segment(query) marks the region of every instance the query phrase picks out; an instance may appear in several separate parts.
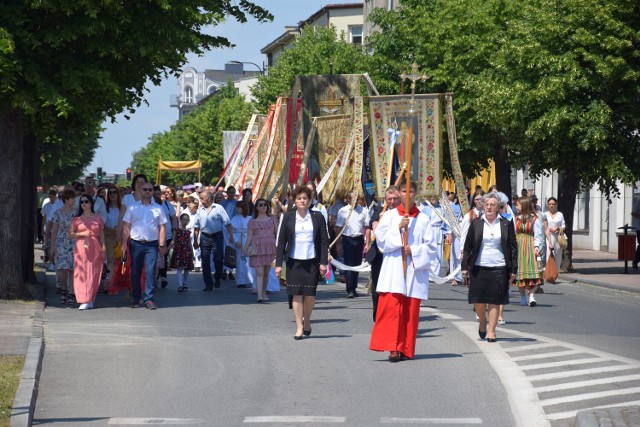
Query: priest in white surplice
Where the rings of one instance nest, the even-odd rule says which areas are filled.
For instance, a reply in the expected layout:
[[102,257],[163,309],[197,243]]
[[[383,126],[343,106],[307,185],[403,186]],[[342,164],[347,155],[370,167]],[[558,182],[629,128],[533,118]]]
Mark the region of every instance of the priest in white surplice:
[[[378,247],[384,256],[377,287],[379,297],[377,315],[370,342],[370,349],[376,351],[390,351],[389,361],[394,362],[413,358],[415,354],[415,346],[419,319],[420,301],[428,299],[429,274],[431,262],[436,255],[437,245],[436,230],[431,225],[429,216],[420,212],[415,205],[416,185],[412,182],[409,197],[409,212],[405,211],[406,195],[406,184],[400,184],[402,204],[386,213],[379,222],[376,232]],[[408,245],[403,244],[404,226],[409,224]],[[403,251],[406,255],[407,261],[406,276],[403,265]]]

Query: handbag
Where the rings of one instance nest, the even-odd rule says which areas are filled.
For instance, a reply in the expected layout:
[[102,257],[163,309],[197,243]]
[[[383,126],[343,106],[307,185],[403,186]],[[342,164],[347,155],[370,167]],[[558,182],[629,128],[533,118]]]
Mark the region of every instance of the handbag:
[[223,260],[224,265],[232,269],[237,267],[236,266],[236,251],[235,247],[228,245],[225,249],[224,262]]
[[551,252],[544,271],[544,281],[550,283],[555,283],[558,277],[558,272],[553,252]]
[[558,242],[561,249],[563,250],[567,249],[568,245],[568,241],[563,229],[562,228],[559,232],[558,237]]
[[245,255],[249,257],[254,256],[257,254],[257,244],[255,243],[253,243],[247,247],[245,251]]

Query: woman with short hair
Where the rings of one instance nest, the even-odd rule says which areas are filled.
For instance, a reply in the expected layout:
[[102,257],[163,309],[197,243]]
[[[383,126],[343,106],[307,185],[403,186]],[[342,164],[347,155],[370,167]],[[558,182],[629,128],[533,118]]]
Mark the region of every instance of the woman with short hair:
[[[501,203],[499,196],[495,193],[489,193],[483,196],[482,203],[484,211],[481,216],[471,221],[464,245],[461,264],[463,278],[469,286],[468,302],[474,305],[474,309],[479,318],[479,337],[490,342],[496,342],[496,330],[500,305],[509,304],[509,283],[514,280],[518,271],[518,248],[514,229],[511,222],[498,214]],[[489,313],[488,326],[485,313],[488,305]]]
[[52,223],[50,254],[50,258],[54,259],[56,271],[61,290],[60,304],[74,304],[75,298],[72,272],[74,268],[73,243],[69,235],[71,223],[77,212],[75,205],[76,192],[70,188],[66,188],[59,197],[64,205],[53,214]]

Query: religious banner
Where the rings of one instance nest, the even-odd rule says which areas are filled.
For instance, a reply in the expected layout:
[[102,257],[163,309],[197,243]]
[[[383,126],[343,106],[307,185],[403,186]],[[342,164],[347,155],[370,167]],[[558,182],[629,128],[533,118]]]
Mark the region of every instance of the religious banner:
[[468,192],[464,184],[464,180],[458,155],[457,137],[456,133],[455,122],[453,114],[453,97],[450,93],[445,95],[446,105],[446,116],[447,130],[450,152],[451,163],[459,201],[462,213],[467,213],[470,209],[468,196]]
[[363,155],[364,135],[363,131],[364,123],[364,100],[362,96],[355,96],[353,102],[353,112],[351,128],[351,133],[354,144],[354,153],[353,157],[354,161],[353,184],[352,188],[356,190],[357,194],[362,194],[362,185]]
[[[289,175],[288,184],[295,184],[297,180],[305,153],[304,148],[305,150],[304,138],[302,130],[302,118],[301,114],[302,104],[302,100],[297,97],[295,104],[295,112],[294,109],[294,103],[288,100],[289,107],[287,111],[287,135],[286,139],[287,143],[287,153],[291,151],[291,155],[289,167]],[[294,148],[290,147],[294,131],[297,133]],[[306,180],[307,175],[305,172],[303,179]]]
[[198,180],[200,181],[201,164],[200,160],[178,161],[164,161],[160,159],[158,163],[156,181],[160,186],[161,182],[161,171],[166,170],[176,172],[198,172]]
[[262,162],[259,173],[253,184],[253,195],[254,201],[261,197],[265,197],[276,185],[281,172],[282,172],[286,158],[287,113],[287,98],[283,98],[279,97],[276,102],[275,113],[271,129],[268,143],[263,156],[260,152],[260,159]]
[[[396,156],[401,167],[405,160],[406,152],[406,147],[411,139],[412,145],[412,152],[411,179],[417,182],[419,196],[426,197],[433,195],[439,196],[442,184],[442,158],[441,113],[439,94],[415,95],[414,113],[409,114],[410,102],[409,96],[399,95],[370,97],[370,120],[371,126],[370,135],[372,142],[371,148],[373,154],[376,188],[378,198],[384,197],[384,191],[390,184],[390,156]],[[397,130],[394,147],[391,146],[391,139]]]
[[241,164],[241,168],[233,184],[236,189],[251,188],[255,179],[259,173],[259,169],[261,165],[259,152],[266,150],[267,143],[275,113],[275,106],[271,106],[267,115],[263,118],[259,116],[256,122],[258,126],[258,131],[257,136],[254,141],[253,138],[248,139],[250,143],[246,154]]
[[[229,165],[233,165],[239,156],[239,147],[244,139],[245,131],[223,131],[222,134],[223,158],[223,165]],[[231,181],[227,179],[225,182],[228,183]],[[230,172],[230,166],[227,172]]]
[[236,154],[227,173],[226,181],[230,186],[237,181],[242,166],[250,154],[251,149],[257,138],[262,125],[265,121],[267,115],[257,114],[253,114],[246,129],[243,133],[243,137]]
[[[326,178],[326,191],[323,193],[325,205],[330,202],[327,198],[338,184],[338,190],[342,194],[349,189],[353,181],[353,170],[350,166],[344,170],[344,176],[338,177],[335,172],[329,177],[324,176],[329,173],[329,171],[336,158],[341,152],[344,153],[348,142],[350,141],[350,133],[351,116],[347,114],[342,115],[326,116],[313,118],[317,121],[317,137],[319,169],[319,175],[312,177],[314,180]],[[338,166],[341,166],[343,162],[339,159]]]
[[367,206],[371,204],[374,198],[375,194],[375,173],[374,171],[370,143],[371,139],[368,135],[365,139],[363,147],[363,163],[362,178],[364,194],[367,204]]

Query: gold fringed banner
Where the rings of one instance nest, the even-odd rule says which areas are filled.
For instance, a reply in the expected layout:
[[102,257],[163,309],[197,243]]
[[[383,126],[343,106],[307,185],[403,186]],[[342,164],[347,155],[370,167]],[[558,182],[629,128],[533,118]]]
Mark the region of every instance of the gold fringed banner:
[[160,159],[158,163],[157,173],[157,177],[156,181],[160,186],[161,180],[161,171],[166,170],[176,172],[198,172],[198,181],[202,180],[200,175],[201,171],[201,164],[200,160],[180,161],[164,161]]
[[[317,122],[316,131],[317,137],[319,168],[321,177],[325,177],[338,154],[344,151],[350,141],[350,124],[351,116],[347,114],[329,116],[313,117]],[[328,191],[323,193],[324,203],[331,203],[330,194],[335,193],[337,191],[343,193],[349,189],[349,182],[353,182],[353,172],[351,168],[346,168],[340,167],[341,176],[331,177],[327,179],[325,186]],[[340,166],[345,162],[342,159],[337,165]],[[346,154],[343,157],[348,158]]]
[[[388,179],[389,155],[390,136],[388,129],[393,128],[394,123],[398,124],[400,134],[397,139],[396,151],[401,165],[403,162],[406,143],[411,139],[413,151],[412,158],[412,179],[418,183],[418,195],[424,197],[433,195],[439,197],[442,186],[442,159],[441,112],[439,94],[421,94],[415,96],[414,114],[409,115],[409,98],[405,96],[390,96],[370,97],[371,133],[373,140],[372,147],[375,175],[377,197],[383,198],[385,189],[390,183]],[[414,135],[409,138],[409,131]]]
[[468,201],[468,192],[465,186],[458,154],[457,137],[455,124],[455,120],[453,114],[453,97],[449,94],[445,94],[446,106],[446,116],[447,130],[450,152],[451,163],[459,201],[462,213],[467,213],[470,209]]

